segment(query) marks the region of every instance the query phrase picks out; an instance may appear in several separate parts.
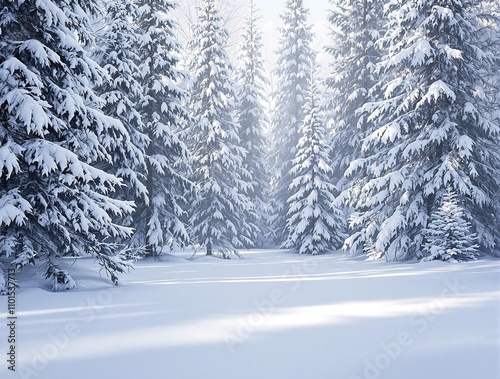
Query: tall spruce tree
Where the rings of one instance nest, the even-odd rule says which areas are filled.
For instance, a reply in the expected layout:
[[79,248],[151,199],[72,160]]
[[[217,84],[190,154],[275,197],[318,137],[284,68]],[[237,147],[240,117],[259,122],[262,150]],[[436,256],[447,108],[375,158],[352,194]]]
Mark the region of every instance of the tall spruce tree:
[[0,237],[0,260],[19,269],[31,264],[40,264],[55,290],[73,288],[76,284],[57,258],[69,256],[93,255],[115,284],[118,272],[122,272],[128,265],[108,238],[128,236],[132,231],[115,223],[112,217],[133,211],[131,204],[113,198],[113,190],[122,183],[117,177],[100,169],[103,164],[109,164],[111,160],[110,150],[106,143],[107,136],[128,139],[127,133],[120,122],[104,115],[99,108],[103,101],[93,92],[93,86],[101,84],[103,72],[81,46],[92,43],[87,16],[97,13],[96,1],[58,0],[3,2],[0,12],[0,154],[1,176],[0,199],[0,223],[2,230]]
[[199,11],[198,20],[193,31],[194,38],[190,44],[192,60],[189,65],[193,76],[192,82],[190,107],[193,118],[193,123],[190,128],[190,132],[192,143],[194,180],[198,187],[198,193],[192,205],[191,226],[195,241],[206,247],[207,255],[211,255],[215,251],[221,251],[225,257],[228,252],[236,252],[238,248],[254,245],[251,238],[254,225],[250,224],[254,207],[246,194],[252,189],[249,172],[244,168],[245,149],[241,145],[239,134],[240,128],[235,116],[236,99],[235,88],[232,78],[232,67],[224,47],[228,32],[222,27],[222,20],[218,13],[215,0],[205,0],[203,6]]
[[137,0],[138,10],[137,26],[140,37],[137,44],[137,54],[140,74],[139,83],[142,89],[142,94],[138,100],[136,107],[141,116],[144,130],[142,132],[147,135],[149,142],[145,148],[146,162],[146,182],[147,198],[137,217],[138,222],[134,225],[142,236],[145,246],[145,256],[158,256],[165,244],[170,247],[183,246],[189,242],[189,236],[186,225],[187,219],[186,209],[187,197],[193,186],[188,179],[189,152],[184,142],[180,140],[179,135],[189,117],[188,111],[184,106],[187,94],[181,87],[185,77],[178,67],[180,47],[174,36],[175,22],[168,16],[177,4],[173,1],[165,0]]
[[371,240],[377,252],[390,260],[409,259],[422,256],[422,246],[429,217],[442,203],[442,195],[448,186],[456,193],[467,218],[472,219],[472,230],[478,233],[479,243],[486,249],[493,250],[499,235],[497,201],[495,195],[499,193],[500,179],[500,153],[498,146],[500,127],[492,115],[491,84],[484,80],[484,74],[492,67],[494,56],[477,42],[478,31],[484,28],[477,16],[473,2],[452,0],[398,1],[388,3],[387,10],[389,22],[383,42],[388,49],[379,66],[385,99],[367,104],[362,108],[369,120],[374,120],[378,126],[364,139],[362,149],[367,155],[355,164],[366,171],[367,181],[359,190],[351,223],[361,227],[347,241],[346,246],[354,250]]
[[[497,51],[500,51],[500,3],[495,0],[482,0],[478,5],[478,16],[483,26],[479,30],[474,36],[479,42],[483,50],[489,52],[490,56],[493,56],[493,64],[480,74],[488,84],[487,88],[492,92],[487,95],[495,101],[489,103],[492,106],[491,113],[496,120],[500,120],[500,56]],[[496,221],[496,226],[490,225],[492,229],[500,230],[500,200],[493,203],[495,217],[493,221]],[[495,256],[500,256],[500,232],[494,238],[496,247],[492,249]],[[490,196],[493,199],[500,199],[500,186],[495,186]],[[497,145],[500,146],[500,132],[497,137]]]
[[382,16],[383,0],[333,0],[329,18],[331,26],[331,44],[326,48],[331,56],[331,73],[326,81],[328,90],[323,105],[326,109],[328,118],[333,130],[332,149],[335,182],[340,185],[340,190],[348,189],[344,201],[348,203],[349,199],[348,192],[353,188],[356,181],[362,180],[364,172],[348,171],[349,176],[345,177],[346,172],[352,162],[363,156],[361,149],[362,141],[368,130],[373,129],[373,122],[368,120],[366,114],[358,112],[364,104],[377,98],[375,87],[378,78],[376,74],[376,66],[382,54],[377,43],[383,33],[384,18]]
[[290,188],[293,178],[290,172],[292,168],[297,150],[297,145],[300,137],[299,129],[304,119],[303,109],[307,96],[308,80],[311,69],[311,58],[313,54],[311,47],[312,34],[311,28],[306,21],[309,11],[303,7],[303,0],[287,0],[282,18],[284,25],[280,30],[279,48],[275,73],[277,86],[274,96],[275,108],[271,119],[273,138],[269,166],[272,174],[271,181],[271,189],[269,209],[271,210],[270,220],[271,236],[275,243],[280,244],[286,240],[286,227],[288,210],[287,201],[292,194]]
[[251,187],[248,192],[248,196],[255,207],[257,218],[249,221],[259,227],[253,231],[252,239],[255,246],[261,246],[263,242],[263,232],[266,228],[266,203],[269,190],[267,166],[265,162],[266,156],[266,139],[264,133],[268,123],[263,104],[265,99],[264,87],[267,82],[264,72],[262,53],[262,36],[257,24],[259,19],[258,12],[253,0],[251,0],[249,6],[245,29],[243,33],[239,59],[240,64],[237,74],[237,94],[238,104],[237,109],[238,121],[241,127],[240,131],[241,145],[246,151],[246,157],[244,161],[244,168],[249,172],[251,180]]
[[[145,185],[146,179],[146,165],[145,152],[150,141],[145,132],[145,127],[136,106],[143,93],[143,88],[139,81],[140,75],[136,50],[139,37],[136,26],[131,20],[136,20],[138,16],[138,8],[133,0],[122,0],[107,3],[105,19],[107,27],[103,29],[104,33],[98,36],[99,42],[94,50],[95,59],[106,71],[109,78],[96,89],[105,102],[103,110],[106,114],[120,120],[130,137],[126,139],[110,135],[106,136],[106,142],[112,151],[112,160],[105,169],[123,179],[125,185],[120,188],[119,194],[122,198],[134,200],[141,210],[148,204],[148,192]],[[136,227],[139,222],[135,219],[142,213],[136,212],[132,215],[128,215],[123,221],[126,225]],[[133,238],[126,242],[137,248],[145,245],[144,238]]]
[[304,108],[304,120],[299,129],[300,137],[297,147],[297,151],[290,174],[293,178],[290,188],[292,194],[288,200],[287,239],[282,247],[292,249],[302,254],[321,254],[329,250],[334,250],[341,247],[345,237],[343,233],[345,221],[342,213],[334,204],[337,188],[331,183],[332,171],[332,162],[330,156],[330,148],[326,139],[325,118],[319,108],[320,103],[319,92],[314,73],[310,80],[310,87]]

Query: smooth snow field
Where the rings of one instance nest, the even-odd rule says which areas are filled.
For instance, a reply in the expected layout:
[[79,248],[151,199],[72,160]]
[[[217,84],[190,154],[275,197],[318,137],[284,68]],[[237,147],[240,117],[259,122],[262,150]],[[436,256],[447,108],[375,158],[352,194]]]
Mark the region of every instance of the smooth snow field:
[[80,289],[52,294],[43,279],[28,272],[16,274],[22,285],[16,296],[16,372],[7,369],[7,297],[0,297],[2,326],[0,340],[0,378],[85,379],[321,379],[500,379],[500,260],[486,259],[468,263],[388,263],[384,261],[363,261],[337,253],[316,257],[296,255],[285,251],[256,250],[242,253],[244,259],[223,260],[198,254],[192,260],[189,253],[161,256],[161,261],[147,260],[139,261],[129,275],[122,276],[122,286],[112,286],[107,278],[101,278],[92,259],[65,260]]

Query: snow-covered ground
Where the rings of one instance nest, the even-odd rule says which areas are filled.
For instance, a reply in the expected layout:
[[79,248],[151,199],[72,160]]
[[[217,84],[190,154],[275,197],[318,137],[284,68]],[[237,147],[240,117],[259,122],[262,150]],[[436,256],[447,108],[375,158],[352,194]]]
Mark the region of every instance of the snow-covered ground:
[[[98,280],[91,260],[68,261],[80,286],[78,290],[50,293],[42,280],[30,278],[17,293],[17,364],[15,373],[8,371],[5,357],[0,364],[1,378],[83,379],[134,378],[163,379],[331,379],[377,378],[392,379],[500,379],[500,302],[500,260],[485,260],[468,263],[431,262],[418,264],[360,261],[337,254],[315,257],[294,255],[288,252],[256,250],[244,253],[244,259],[224,260],[197,255],[193,260],[184,259],[190,255],[162,256],[162,262],[140,261],[121,287],[110,286],[105,278]],[[6,329],[2,327],[0,345],[2,356],[6,356]],[[6,298],[2,297],[1,313],[2,325],[6,318]]]

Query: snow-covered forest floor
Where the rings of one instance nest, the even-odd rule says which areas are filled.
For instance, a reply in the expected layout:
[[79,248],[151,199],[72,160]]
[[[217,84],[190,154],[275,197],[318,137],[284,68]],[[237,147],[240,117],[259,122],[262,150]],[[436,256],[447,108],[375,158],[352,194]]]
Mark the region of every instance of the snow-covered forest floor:
[[17,372],[7,372],[5,359],[1,360],[0,371],[9,378],[74,379],[135,378],[162,379],[345,379],[361,378],[408,379],[498,379],[500,375],[499,321],[500,317],[500,261],[487,259],[468,263],[431,262],[418,264],[361,261],[335,253],[316,257],[296,255],[285,251],[254,250],[243,253],[244,259],[225,260],[198,255],[189,260],[190,254],[163,255],[160,262],[145,260],[137,262],[135,270],[123,278],[122,286],[111,286],[106,278],[96,279],[96,268],[91,259],[67,260],[80,286],[77,290],[55,293],[48,290],[46,282],[36,276],[22,278],[22,287],[17,294]]

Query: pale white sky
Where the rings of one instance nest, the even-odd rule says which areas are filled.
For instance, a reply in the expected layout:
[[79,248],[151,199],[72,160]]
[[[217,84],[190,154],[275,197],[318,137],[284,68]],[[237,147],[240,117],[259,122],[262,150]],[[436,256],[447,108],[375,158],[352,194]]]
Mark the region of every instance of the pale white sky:
[[[277,25],[281,25],[281,20],[279,16],[284,11],[285,0],[254,0],[256,4],[261,11],[263,18],[263,23],[266,24],[268,23]],[[310,10],[309,20],[313,23],[326,21],[327,15],[327,10],[331,8],[328,0],[304,0],[304,7]]]
[[[262,18],[259,25],[263,33],[263,57],[265,61],[265,69],[271,81],[270,85],[267,89],[268,94],[274,91],[274,79],[271,73],[275,65],[275,53],[278,48],[279,36],[277,28],[283,25],[280,16],[285,10],[285,0],[253,0],[260,11]],[[331,6],[329,0],[304,0],[304,7],[310,10],[307,22],[312,25],[315,36],[312,46],[318,53],[317,59],[326,71],[330,60],[329,55],[324,52],[324,46],[329,43],[327,16]],[[248,8],[249,0],[219,0],[219,6],[223,16],[228,19],[226,26],[231,36],[227,48],[229,54],[236,66],[238,65],[237,58],[239,51],[239,34],[242,30],[244,24],[243,20]],[[178,0],[179,7],[176,13],[177,20],[180,25],[179,32],[179,37],[184,44],[190,39],[190,25],[196,21],[195,5],[202,5],[203,0]]]
[[[260,11],[262,18],[260,22],[260,27],[264,34],[264,50],[276,49],[279,35],[276,31],[278,27],[282,26],[282,21],[280,17],[285,8],[285,0],[254,0],[256,5]],[[219,6],[223,16],[228,20],[226,26],[231,36],[229,44],[229,52],[231,56],[237,55],[239,39],[239,35],[244,24],[243,20],[248,10],[249,0],[219,0]],[[309,10],[308,23],[313,25],[313,30],[316,36],[314,44],[314,49],[321,50],[328,40],[327,27],[326,29],[328,11],[331,7],[328,0],[304,0],[304,7]],[[190,39],[190,27],[196,20],[196,14],[195,7],[202,4],[204,0],[178,0],[179,6],[175,14],[180,27],[179,37],[184,44]]]
[[[254,0],[256,5],[259,9],[262,17],[261,22],[261,26],[263,33],[263,56],[266,62],[266,71],[270,72],[274,68],[275,62],[275,52],[278,48],[279,34],[276,30],[283,25],[280,15],[284,12],[285,0]],[[310,10],[309,15],[307,19],[308,23],[313,26],[313,30],[315,37],[312,46],[318,53],[317,60],[326,71],[329,63],[329,56],[324,50],[324,46],[329,43],[328,26],[327,20],[328,12],[331,8],[329,0],[304,0],[304,7]],[[271,80],[269,92],[273,92],[274,88],[273,79],[271,75]]]

